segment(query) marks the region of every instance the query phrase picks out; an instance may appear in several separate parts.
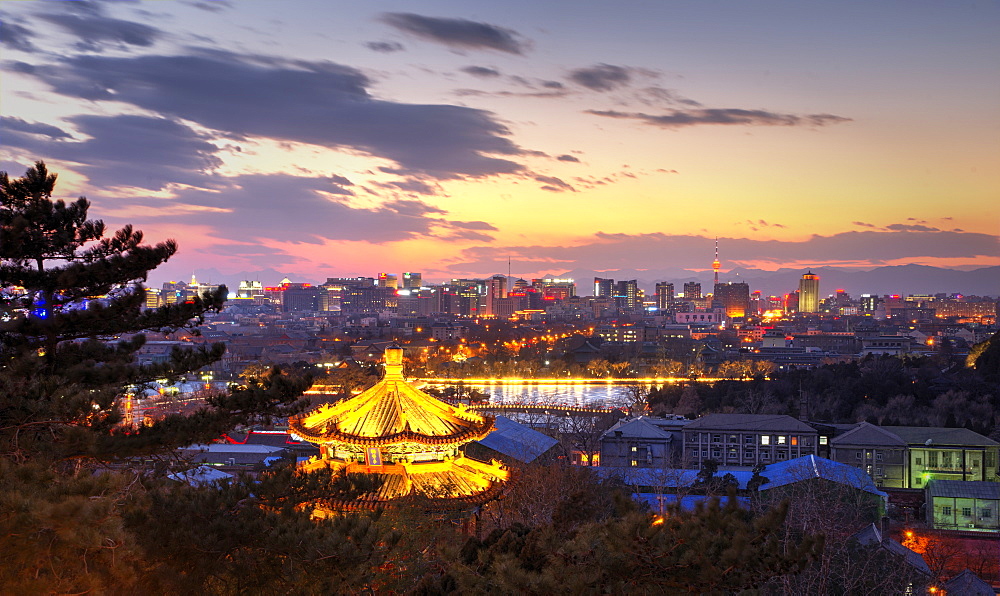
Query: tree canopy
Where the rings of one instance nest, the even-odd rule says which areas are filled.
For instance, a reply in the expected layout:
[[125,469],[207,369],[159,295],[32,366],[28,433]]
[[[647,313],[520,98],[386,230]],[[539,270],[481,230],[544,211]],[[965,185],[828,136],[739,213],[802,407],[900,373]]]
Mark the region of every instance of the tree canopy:
[[57,176],[49,172],[43,162],[38,162],[20,178],[10,178],[6,172],[0,173],[0,452],[16,458],[48,457],[56,461],[77,458],[113,459],[211,438],[254,415],[283,413],[297,395],[298,387],[290,387],[279,378],[213,400],[197,415],[186,418],[175,416],[146,427],[130,428],[121,425],[121,403],[128,390],[156,378],[173,378],[211,363],[223,356],[224,345],[176,350],[168,362],[155,365],[136,365],[135,354],[146,342],[143,332],[197,327],[206,313],[219,310],[225,300],[226,287],[179,303],[144,310],[147,273],[173,256],[178,246],[172,239],[153,245],[144,244],[142,232],[126,225],[109,236],[103,221],[88,218],[90,203],[84,196],[70,202],[52,198]]

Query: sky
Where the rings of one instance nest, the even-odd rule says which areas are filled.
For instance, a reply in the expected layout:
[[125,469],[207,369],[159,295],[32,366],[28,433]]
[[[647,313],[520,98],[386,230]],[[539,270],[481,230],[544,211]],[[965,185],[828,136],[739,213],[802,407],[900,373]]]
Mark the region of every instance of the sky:
[[329,0],[69,1],[0,2],[0,169],[19,176],[38,158],[59,174],[58,198],[89,197],[92,215],[115,227],[133,223],[152,242],[175,238],[181,250],[150,279],[183,279],[207,267],[226,274],[272,269],[302,280],[420,270],[428,281],[506,273],[528,278],[578,269],[709,269],[717,237],[724,269],[918,264],[963,268],[1000,264],[1000,2],[933,2],[673,1],[338,2]]

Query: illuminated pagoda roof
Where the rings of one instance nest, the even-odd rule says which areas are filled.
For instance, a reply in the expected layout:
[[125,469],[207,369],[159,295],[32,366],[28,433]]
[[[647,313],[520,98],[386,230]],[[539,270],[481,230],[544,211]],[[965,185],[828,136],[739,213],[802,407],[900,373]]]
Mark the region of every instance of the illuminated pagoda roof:
[[322,516],[337,511],[370,508],[420,499],[423,504],[433,507],[463,508],[477,505],[496,497],[510,473],[497,461],[486,463],[463,456],[457,449],[465,443],[484,438],[494,430],[494,420],[469,410],[462,405],[452,406],[410,385],[402,375],[402,348],[391,346],[385,350],[385,376],[375,385],[352,398],[319,407],[289,420],[290,432],[320,446],[320,456],[300,464],[301,469],[308,471],[324,468],[374,476],[379,480],[379,488],[352,500],[327,500],[316,503],[315,513]]
[[332,404],[326,404],[305,414],[291,418],[289,422],[292,432],[313,443],[325,443],[338,442],[365,447],[412,443],[431,445],[456,445],[483,438],[494,430],[493,420],[466,409],[463,405],[452,406],[421,391],[407,383],[402,373],[402,348],[391,346],[385,350],[385,375],[378,383],[355,397]]

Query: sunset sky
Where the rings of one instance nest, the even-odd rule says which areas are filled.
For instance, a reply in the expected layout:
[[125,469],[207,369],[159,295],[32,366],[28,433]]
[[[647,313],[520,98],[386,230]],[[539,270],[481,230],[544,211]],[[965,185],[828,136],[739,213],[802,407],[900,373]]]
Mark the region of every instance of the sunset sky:
[[114,226],[132,222],[152,241],[176,237],[182,250],[153,277],[185,279],[195,270],[213,268],[225,274],[271,268],[305,280],[419,270],[429,281],[507,272],[526,277],[582,269],[708,268],[718,236],[725,268],[919,263],[952,267],[1000,265],[1000,2],[592,1],[333,2],[329,0],[161,1],[135,2],[1,2],[0,169],[19,176],[37,158],[60,174],[59,198],[89,197],[93,215]]

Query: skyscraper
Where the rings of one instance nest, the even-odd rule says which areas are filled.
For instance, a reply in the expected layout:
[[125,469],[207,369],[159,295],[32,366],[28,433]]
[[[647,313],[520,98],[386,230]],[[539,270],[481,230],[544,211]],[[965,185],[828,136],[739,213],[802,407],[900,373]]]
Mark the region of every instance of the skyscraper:
[[594,281],[594,297],[608,297],[614,294],[615,279],[595,278]]
[[799,298],[798,311],[811,313],[818,311],[819,303],[819,276],[814,274],[810,271],[803,275],[799,283]]
[[422,274],[413,272],[404,272],[402,275],[402,284],[404,289],[419,289],[422,285]]
[[486,316],[498,316],[497,308],[499,301],[507,296],[507,278],[502,275],[496,275],[487,280]]
[[698,282],[686,282],[684,285],[684,300],[694,300],[702,298],[701,284]]
[[620,308],[633,309],[640,305],[639,292],[637,280],[624,280],[616,282],[614,296]]
[[396,289],[398,285],[398,281],[395,274],[385,273],[378,273],[378,287]]
[[716,284],[713,300],[720,302],[725,310],[727,316],[732,318],[745,317],[750,309],[750,295],[748,283],[743,282],[732,282],[724,284]]
[[674,287],[673,283],[667,282],[658,282],[655,287],[656,291],[656,298],[657,308],[661,310],[666,310],[672,308],[674,300]]

